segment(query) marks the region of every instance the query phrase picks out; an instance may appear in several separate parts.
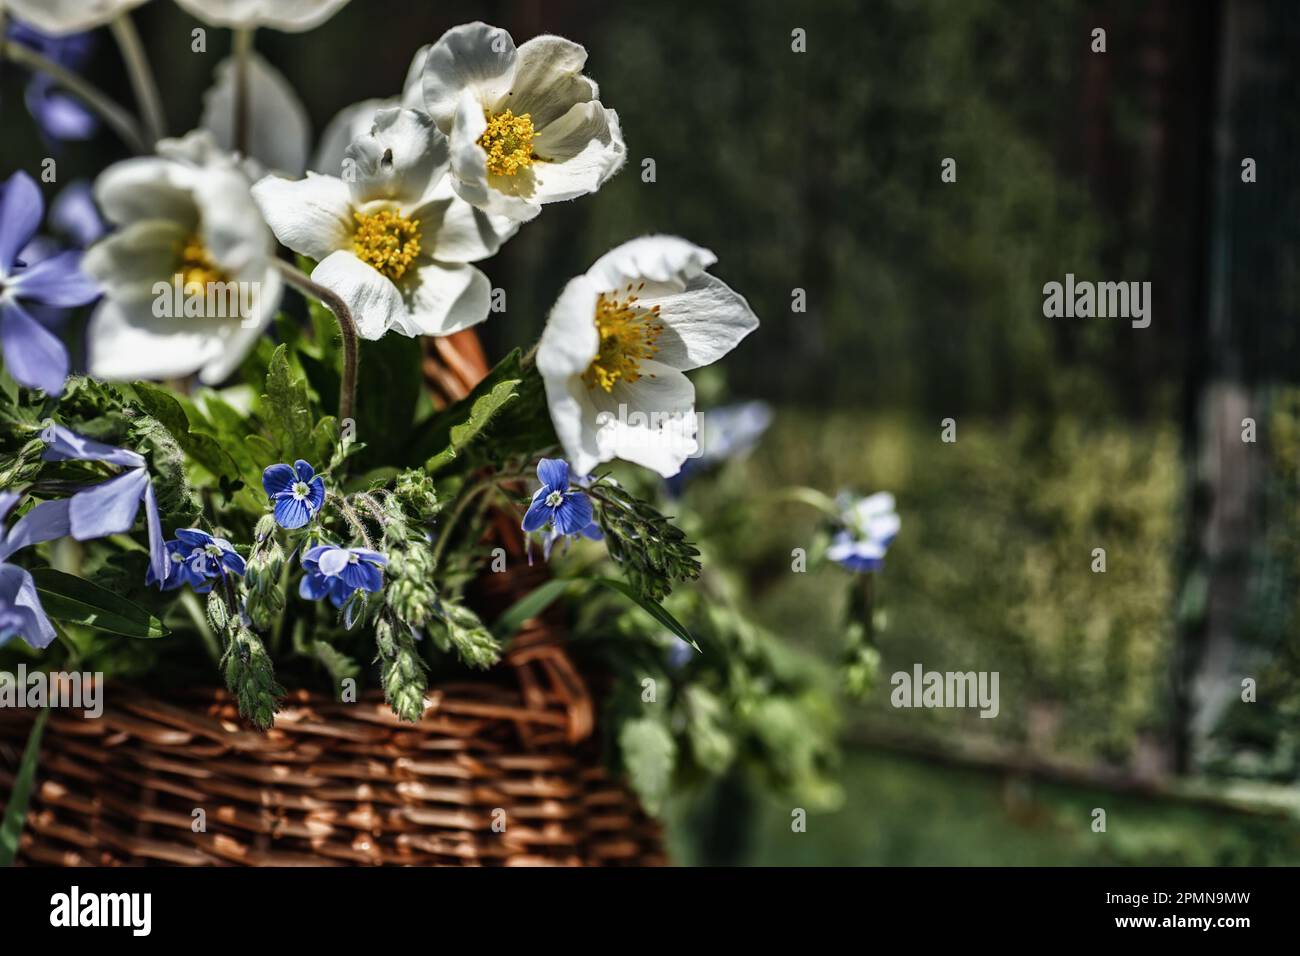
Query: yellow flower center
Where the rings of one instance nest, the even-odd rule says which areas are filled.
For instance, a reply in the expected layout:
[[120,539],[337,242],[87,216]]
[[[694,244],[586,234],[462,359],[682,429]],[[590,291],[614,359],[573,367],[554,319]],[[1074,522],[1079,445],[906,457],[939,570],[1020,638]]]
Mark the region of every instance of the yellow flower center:
[[617,381],[634,382],[641,378],[640,363],[651,358],[659,351],[655,343],[665,326],[659,322],[660,306],[647,309],[638,305],[637,293],[644,287],[642,283],[634,289],[630,283],[621,299],[602,292],[597,299],[595,319],[600,338],[599,352],[583,374],[583,380],[590,390],[599,387],[610,393]]
[[487,152],[487,169],[491,174],[501,176],[514,176],[522,169],[531,165],[536,158],[531,148],[535,133],[530,114],[515,115],[508,109],[503,112],[487,116],[487,128],[477,142]]
[[177,271],[182,279],[182,288],[187,289],[192,285],[197,285],[200,290],[206,290],[208,283],[220,283],[226,281],[226,275],[215,262],[197,234],[191,234],[182,241],[178,256]]
[[357,227],[353,237],[354,252],[359,258],[392,280],[399,280],[415,260],[420,252],[420,221],[408,218],[392,210],[383,210],[372,214],[354,213]]

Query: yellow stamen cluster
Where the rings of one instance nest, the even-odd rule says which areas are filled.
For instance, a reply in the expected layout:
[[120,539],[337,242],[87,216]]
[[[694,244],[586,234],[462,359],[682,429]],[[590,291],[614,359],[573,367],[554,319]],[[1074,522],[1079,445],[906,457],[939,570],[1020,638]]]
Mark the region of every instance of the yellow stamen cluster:
[[215,262],[197,234],[191,234],[182,241],[178,254],[178,262],[176,268],[182,279],[182,287],[187,289],[192,285],[196,285],[204,291],[209,283],[218,283],[226,281],[226,275]]
[[501,176],[515,176],[522,169],[531,165],[536,158],[532,150],[532,143],[535,133],[530,114],[515,115],[508,109],[503,112],[487,116],[487,128],[477,141],[487,154],[487,168],[490,174]]
[[617,381],[634,382],[641,378],[640,363],[653,357],[659,350],[655,343],[665,327],[659,320],[660,309],[658,305],[648,309],[638,305],[637,295],[644,287],[644,282],[637,286],[628,285],[621,299],[602,292],[597,299],[595,319],[600,338],[599,351],[583,375],[583,380],[590,390],[599,387],[609,393]]
[[371,214],[354,213],[357,226],[353,236],[353,249],[358,258],[392,280],[399,280],[416,259],[420,251],[420,221],[390,210],[382,210]]

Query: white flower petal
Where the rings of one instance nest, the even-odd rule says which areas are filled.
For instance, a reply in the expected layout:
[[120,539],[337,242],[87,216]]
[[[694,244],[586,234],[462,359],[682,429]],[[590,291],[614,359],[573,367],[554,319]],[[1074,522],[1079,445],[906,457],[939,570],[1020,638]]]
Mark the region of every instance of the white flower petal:
[[[129,308],[120,301],[105,298],[95,310],[88,325],[89,371],[92,376],[109,380],[126,380],[138,378],[162,379],[186,376],[202,369],[211,362],[218,362],[229,368],[236,368],[255,336],[250,337],[237,320],[225,318],[155,317],[149,307]],[[218,376],[203,375],[206,382],[220,381]]]
[[565,454],[576,474],[588,474],[604,461],[611,460],[612,454],[602,458],[597,436],[596,418],[597,412],[590,400],[586,386],[575,375],[548,376],[544,374],[543,379],[552,422]]
[[404,276],[403,289],[406,293],[408,310],[405,321],[395,327],[407,335],[447,335],[470,327],[487,319],[490,303],[491,287],[487,278],[480,270],[468,265],[425,261],[416,268],[409,282]]
[[94,185],[95,200],[106,219],[119,226],[140,220],[165,219],[188,226],[192,230],[197,223],[197,212],[191,190],[193,175],[191,171],[165,159],[153,157],[140,157],[119,162],[104,170],[97,178]]
[[626,158],[626,149],[616,113],[594,101],[576,105],[562,117],[543,130],[534,142],[535,153],[544,160],[530,166],[536,181],[535,201],[542,203],[563,201],[594,192],[621,168]]
[[428,114],[413,110],[379,110],[375,115],[373,129],[353,142],[344,154],[356,164],[356,177],[350,188],[354,203],[360,205],[373,201],[389,201],[412,207],[424,200],[445,174],[448,166],[449,145],[446,137],[437,128]]
[[579,276],[568,282],[551,311],[539,343],[537,358],[538,371],[544,376],[562,379],[585,372],[599,350],[600,341],[595,319],[598,291],[586,276]]
[[641,294],[643,299],[686,290],[689,280],[701,274],[716,261],[716,256],[708,250],[676,237],[655,235],[637,238],[623,244],[608,252],[595,262],[587,273],[600,291],[614,291],[645,280],[648,286]]
[[518,231],[520,223],[507,217],[492,215],[474,207],[455,194],[449,177],[445,177],[433,191],[431,200],[410,212],[411,217],[419,220],[423,245],[440,262],[455,263],[479,261],[496,253],[504,242]]
[[199,234],[203,244],[215,263],[229,276],[252,270],[261,273],[274,253],[274,240],[251,194],[250,186],[242,173],[232,166],[228,168],[206,168],[195,180],[194,193],[199,212]]
[[340,176],[347,147],[356,139],[370,132],[374,124],[374,116],[379,110],[399,108],[402,104],[395,98],[383,99],[368,99],[344,108],[326,126],[310,165],[313,170],[333,176]]
[[658,349],[657,360],[681,370],[686,371],[713,363],[728,353],[743,339],[758,327],[759,321],[743,298],[720,280],[703,272],[688,281],[685,291],[661,297],[641,297],[639,304],[647,308],[659,307],[663,330],[654,343]]
[[338,249],[350,248],[353,226],[351,196],[347,185],[340,179],[308,172],[305,179],[293,181],[274,176],[267,176],[252,187],[252,195],[265,220],[281,243],[295,252],[319,262]]
[[479,22],[474,22],[449,29],[430,49],[425,61],[423,80],[423,90],[426,108],[444,133],[450,133],[462,93],[470,92],[480,108],[492,109],[511,89],[516,72],[517,52],[508,31]]
[[597,440],[603,461],[615,456],[655,471],[665,478],[676,474],[684,461],[699,451],[695,435],[697,424],[693,409],[695,393],[693,384],[682,372],[652,360],[640,363],[641,378],[634,382],[619,381],[608,394],[599,388],[589,389],[589,398],[596,411]]
[[289,32],[303,32],[315,28],[331,17],[346,4],[349,0],[177,0],[178,4],[199,20],[211,26],[230,28],[268,28]]
[[107,297],[120,301],[128,309],[149,309],[155,296],[154,285],[160,281],[170,283],[179,263],[182,244],[189,233],[187,227],[160,219],[134,222],[108,235],[90,248],[82,258],[81,267],[85,273],[98,281]]
[[352,314],[361,336],[367,339],[379,339],[389,328],[404,327],[407,319],[407,310],[399,290],[389,279],[348,251],[337,251],[324,258],[311,273],[312,280],[332,290],[342,298]]
[[581,45],[557,36],[541,35],[532,38],[519,46],[515,77],[508,99],[503,105],[518,115],[529,113],[535,130],[542,130],[549,124],[566,114],[575,104],[584,103],[597,98],[598,91],[595,83],[581,74],[588,54]]
[[215,385],[232,375],[264,332],[278,311],[283,289],[283,280],[276,269],[271,268],[264,271],[260,277],[255,278],[256,305],[249,315],[231,325],[222,348],[207,360],[200,370],[199,377],[202,384]]
[[423,89],[423,77],[428,53],[433,48],[433,44],[427,44],[418,49],[408,68],[400,100],[401,108],[413,109],[427,112]]
[[44,33],[56,35],[86,31],[107,23],[122,13],[142,4],[147,0],[5,0],[0,5],[8,8],[18,19],[27,23]]
[[[249,57],[247,102],[249,107],[247,153],[265,167],[299,177],[306,167],[311,131],[305,107],[287,79],[255,51]],[[216,83],[205,93],[201,127],[212,132],[217,143],[228,152],[235,149],[234,119],[236,95],[236,73],[234,60],[228,57],[216,67]]]

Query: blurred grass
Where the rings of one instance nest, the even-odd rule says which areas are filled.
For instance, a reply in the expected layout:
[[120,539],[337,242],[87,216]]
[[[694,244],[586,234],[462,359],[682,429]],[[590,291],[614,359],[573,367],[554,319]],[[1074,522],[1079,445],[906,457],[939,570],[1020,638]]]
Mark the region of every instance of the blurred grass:
[[[752,842],[739,862],[752,865],[944,865],[967,866],[1010,865],[1132,865],[1177,866],[1300,865],[1300,823],[1072,786],[1024,780],[986,771],[941,765],[895,753],[855,750],[846,755],[843,777],[847,798],[842,811],[808,817],[806,833],[791,832],[791,807],[763,799],[756,805]],[[700,863],[698,842],[689,825],[690,806],[679,806],[670,831],[672,859],[678,864]],[[1092,832],[1092,809],[1106,809],[1107,832]]]

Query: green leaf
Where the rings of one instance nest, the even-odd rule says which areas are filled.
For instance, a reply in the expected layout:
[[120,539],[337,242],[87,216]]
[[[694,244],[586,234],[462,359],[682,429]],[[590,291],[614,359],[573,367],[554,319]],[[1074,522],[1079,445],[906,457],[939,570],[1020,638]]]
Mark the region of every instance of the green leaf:
[[539,586],[513,604],[499,616],[493,627],[493,633],[500,640],[505,641],[514,635],[526,621],[539,615],[566,590],[573,581],[564,579],[552,579]]
[[[308,459],[313,453],[313,430],[317,424],[305,378],[296,375],[290,366],[286,346],[280,345],[275,350],[269,363],[265,386],[263,417],[267,422],[280,455],[280,461],[291,462],[298,458]],[[318,460],[312,464],[319,468],[322,463]]]
[[685,627],[670,613],[657,602],[641,596],[633,588],[623,581],[610,578],[594,578],[593,581],[612,589],[623,595],[643,609],[658,622],[699,652],[701,648]]
[[0,827],[0,866],[11,866],[16,855],[39,759],[41,739],[50,711],[47,707],[38,713],[31,730],[19,766]]
[[166,390],[148,382],[138,381],[131,386],[139,402],[146,412],[164,426],[187,456],[217,477],[235,478],[239,476],[239,468],[235,461],[216,438],[204,432],[192,430],[190,420],[182,404]]
[[474,440],[482,436],[493,418],[518,396],[516,388],[520,383],[520,379],[508,379],[498,382],[476,398],[472,395],[466,398],[473,401],[464,409],[465,401],[453,406],[458,418],[449,424],[447,446],[425,463],[425,471],[432,475],[454,461]]
[[79,577],[50,568],[39,568],[31,572],[43,607],[48,616],[57,620],[81,624],[129,637],[150,639],[164,637],[170,633],[160,620],[144,609],[104,587]]
[[621,727],[618,738],[622,760],[630,782],[648,813],[658,816],[670,791],[673,770],[676,759],[676,744],[671,734],[661,721],[653,717],[642,717],[626,721]]
[[394,333],[375,341],[360,343],[357,392],[355,406],[355,439],[366,445],[354,466],[363,470],[388,465],[408,463],[411,452],[411,429],[423,388],[420,341]]

